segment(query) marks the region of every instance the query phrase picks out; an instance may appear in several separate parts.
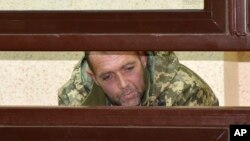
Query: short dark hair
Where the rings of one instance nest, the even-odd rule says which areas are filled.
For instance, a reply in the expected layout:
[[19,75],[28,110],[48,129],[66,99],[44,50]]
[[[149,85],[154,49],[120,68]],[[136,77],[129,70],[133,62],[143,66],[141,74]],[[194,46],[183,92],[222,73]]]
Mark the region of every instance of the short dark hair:
[[[85,58],[91,71],[95,72],[94,71],[93,67],[90,61],[90,56],[91,52],[94,52],[92,51],[85,51]],[[139,55],[146,55],[147,54],[146,51],[133,51],[135,52]],[[108,52],[113,52],[111,51],[97,51],[100,52],[106,53],[105,52],[107,53]]]

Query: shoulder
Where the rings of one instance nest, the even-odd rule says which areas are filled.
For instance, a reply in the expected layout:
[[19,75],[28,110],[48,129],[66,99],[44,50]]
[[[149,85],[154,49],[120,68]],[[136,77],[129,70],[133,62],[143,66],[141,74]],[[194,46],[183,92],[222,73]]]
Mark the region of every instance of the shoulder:
[[82,81],[81,68],[81,61],[77,63],[74,68],[70,78],[60,89],[59,87],[58,94],[58,103],[59,105],[72,106],[78,106],[82,105],[82,104],[85,100],[87,96],[86,86],[83,84],[87,83]]
[[165,101],[166,105],[173,106],[173,105],[184,106],[206,105],[207,106],[218,105],[218,101],[212,90],[206,82],[198,75],[193,71],[187,67],[179,63],[177,56],[173,52],[165,53],[160,53],[155,56],[155,64],[154,79],[153,83],[154,87],[154,95],[160,99]]

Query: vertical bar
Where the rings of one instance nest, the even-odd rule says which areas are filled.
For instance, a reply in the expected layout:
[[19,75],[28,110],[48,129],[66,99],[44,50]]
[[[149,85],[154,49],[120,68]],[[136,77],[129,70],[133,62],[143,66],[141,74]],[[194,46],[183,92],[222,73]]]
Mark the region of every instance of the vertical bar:
[[247,28],[247,0],[229,0],[229,31],[231,35],[242,36],[246,36]]

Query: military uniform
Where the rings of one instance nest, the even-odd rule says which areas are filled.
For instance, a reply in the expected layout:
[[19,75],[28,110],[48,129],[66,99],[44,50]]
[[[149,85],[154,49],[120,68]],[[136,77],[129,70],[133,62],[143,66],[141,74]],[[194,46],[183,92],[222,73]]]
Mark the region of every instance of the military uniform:
[[[141,106],[218,106],[219,104],[218,100],[211,89],[199,76],[189,69],[183,65],[179,63],[177,56],[172,52],[167,52],[148,52],[148,61],[147,66],[145,70],[145,78],[146,89],[141,102]],[[59,90],[58,96],[59,100],[59,105],[72,106],[108,106],[112,104],[108,99],[102,89],[93,82],[86,72],[89,67],[84,57],[75,67],[70,80],[63,86]]]

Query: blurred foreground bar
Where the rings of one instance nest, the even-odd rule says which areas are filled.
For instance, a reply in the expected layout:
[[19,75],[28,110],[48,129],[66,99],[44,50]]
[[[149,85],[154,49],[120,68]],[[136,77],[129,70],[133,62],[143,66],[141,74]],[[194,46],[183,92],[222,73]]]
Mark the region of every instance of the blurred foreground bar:
[[131,108],[121,107],[53,107],[0,107],[0,140],[11,141],[23,140],[28,141],[34,140],[45,141],[53,141],[57,140],[64,141],[93,140],[97,141],[110,140],[108,141],[117,140],[121,141],[132,140],[151,140],[164,140],[181,141],[185,140],[200,141],[229,141],[229,126],[233,124],[250,124],[250,109],[246,107],[234,107],[198,108],[176,107],[164,108],[166,107],[135,107]]

